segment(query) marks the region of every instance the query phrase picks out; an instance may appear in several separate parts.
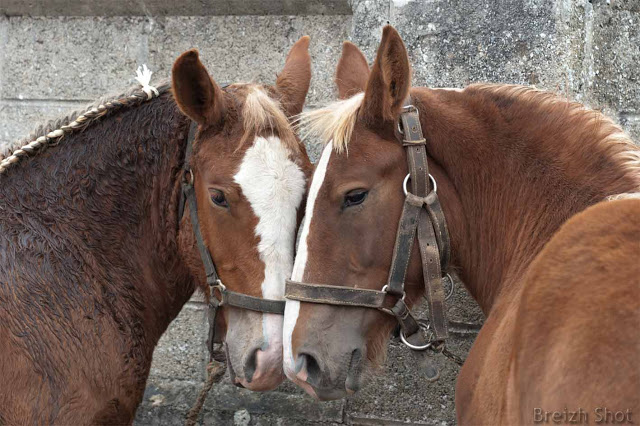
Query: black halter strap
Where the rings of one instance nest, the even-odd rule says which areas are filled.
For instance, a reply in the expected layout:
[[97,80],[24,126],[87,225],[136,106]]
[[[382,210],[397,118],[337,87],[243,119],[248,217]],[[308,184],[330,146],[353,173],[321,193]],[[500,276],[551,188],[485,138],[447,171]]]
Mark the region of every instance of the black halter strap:
[[207,346],[211,356],[213,356],[214,348],[214,343],[220,343],[222,337],[216,333],[216,319],[219,307],[226,305],[259,312],[284,315],[285,301],[260,298],[228,290],[222,282],[216,270],[214,262],[202,236],[197,210],[197,202],[194,184],[194,174],[191,168],[192,147],[197,131],[197,124],[192,121],[188,136],[183,169],[182,193],[179,205],[179,218],[183,217],[185,205],[188,205],[191,223],[206,276],[206,281],[210,290],[208,308],[209,328]]
[[[381,290],[359,289],[347,287],[305,283],[286,280],[285,298],[314,303],[372,308],[377,309],[394,316],[401,327],[401,339],[409,347],[416,350],[426,349],[448,338],[444,291],[442,279],[450,258],[450,246],[448,230],[445,219],[438,197],[434,178],[429,174],[426,152],[426,144],[420,123],[418,109],[411,104],[411,97],[405,101],[398,129],[398,137],[407,152],[407,159],[409,172],[403,184],[406,197],[398,227],[390,271],[387,283]],[[413,246],[417,238],[422,263],[423,275],[430,318],[428,322],[416,319],[405,302],[405,278]],[[410,343],[409,339],[416,341],[420,329],[428,331],[420,344]],[[407,190],[407,182],[411,181],[411,191]]]

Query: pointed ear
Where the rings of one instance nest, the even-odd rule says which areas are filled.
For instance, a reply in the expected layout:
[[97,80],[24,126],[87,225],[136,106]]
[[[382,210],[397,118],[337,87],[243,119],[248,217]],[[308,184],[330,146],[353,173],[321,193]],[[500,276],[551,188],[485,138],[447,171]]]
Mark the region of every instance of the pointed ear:
[[409,93],[411,82],[411,70],[406,49],[398,32],[392,26],[385,26],[380,46],[368,81],[362,106],[359,113],[367,123],[377,123],[395,120],[399,114],[404,100]]
[[339,93],[339,98],[344,99],[348,98],[358,93],[365,91],[370,72],[368,63],[365,57],[358,47],[349,41],[344,41],[341,56],[337,66],[335,80]]
[[213,125],[221,121],[226,111],[222,91],[211,78],[204,66],[200,61],[198,51],[193,49],[182,54],[175,62],[172,69],[172,87],[175,100],[182,112],[193,120],[202,125]]
[[308,51],[310,36],[303,36],[292,47],[288,55],[283,69],[276,79],[276,87],[281,96],[281,103],[288,117],[302,113],[304,102],[309,88],[311,76],[311,59]]

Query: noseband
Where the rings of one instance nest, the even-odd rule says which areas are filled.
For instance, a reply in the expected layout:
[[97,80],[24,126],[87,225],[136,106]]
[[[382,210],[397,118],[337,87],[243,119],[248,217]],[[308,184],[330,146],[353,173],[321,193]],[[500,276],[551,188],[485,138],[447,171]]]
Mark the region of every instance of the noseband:
[[[217,272],[211,255],[203,240],[197,212],[197,203],[194,185],[194,175],[190,163],[193,143],[197,129],[197,125],[194,121],[190,127],[187,142],[183,171],[182,192],[179,207],[179,218],[183,217],[185,204],[188,204],[192,228],[196,238],[198,249],[206,275],[206,281],[210,290],[208,308],[209,328],[207,346],[211,357],[213,357],[214,349],[213,344],[222,342],[222,336],[216,335],[216,319],[218,308],[225,305],[253,311],[283,315],[285,307],[285,301],[260,298],[228,290],[222,282]],[[219,300],[217,294],[221,295]]]
[[[438,198],[435,179],[429,174],[426,151],[426,141],[423,136],[417,109],[408,98],[405,102],[398,125],[398,138],[407,152],[407,157],[409,173],[403,183],[405,200],[397,232],[391,267],[387,283],[380,290],[362,289],[347,287],[306,283],[287,280],[285,298],[299,301],[323,304],[371,308],[394,316],[401,327],[400,339],[411,349],[422,350],[436,346],[444,348],[442,344],[448,337],[445,303],[445,295],[442,278],[450,260],[450,244],[448,231],[443,211]],[[428,322],[416,319],[405,302],[405,278],[415,237],[417,237],[423,269],[423,275],[430,318]],[[425,332],[422,344],[412,344],[407,340],[421,330]],[[406,189],[410,180],[411,190]]]

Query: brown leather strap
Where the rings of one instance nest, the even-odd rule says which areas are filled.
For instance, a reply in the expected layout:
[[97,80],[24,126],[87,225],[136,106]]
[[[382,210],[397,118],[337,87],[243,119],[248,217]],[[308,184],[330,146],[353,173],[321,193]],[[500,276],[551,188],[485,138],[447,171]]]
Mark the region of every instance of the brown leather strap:
[[448,334],[444,301],[445,295],[443,287],[439,253],[434,230],[432,223],[428,219],[428,214],[426,210],[421,209],[417,235],[423,266],[423,278],[425,286],[425,294],[429,310],[430,321],[431,327],[437,340],[443,340],[447,338]]
[[282,300],[267,299],[234,292],[225,289],[220,291],[221,295],[220,305],[222,306],[226,305],[259,312],[278,314],[282,314],[283,316],[286,302]]
[[[441,276],[441,262],[439,244],[447,231],[446,223],[435,192],[430,186],[428,164],[426,152],[426,143],[422,130],[417,107],[410,105],[411,100],[410,96],[405,102],[405,111],[401,115],[401,119],[403,131],[403,144],[406,148],[409,172],[411,179],[411,193],[414,197],[407,193],[407,202],[414,204],[420,204],[417,229],[417,236],[423,268],[423,277],[425,285],[425,292],[429,310],[430,321],[436,340],[445,340],[448,336],[448,331],[446,325],[446,312],[444,304],[444,292]],[[437,219],[435,224],[431,219],[432,214]],[[431,209],[426,208],[430,203]],[[439,240],[436,234],[440,234]],[[444,251],[448,253],[448,248]]]
[[404,294],[404,284],[407,270],[411,256],[418,224],[419,213],[423,203],[421,202],[417,203],[411,202],[410,198],[411,194],[407,194],[403,208],[397,231],[391,266],[388,279],[388,284],[387,292],[401,298]]
[[439,250],[441,267],[442,271],[446,271],[450,260],[450,242],[448,229],[443,211],[436,192],[432,190],[425,199],[426,207],[429,214],[429,217],[434,228]]
[[382,291],[367,289],[359,289],[348,287],[315,284],[305,283],[286,280],[285,295],[287,299],[314,303],[349,306],[362,307],[379,309],[384,307],[387,293]]

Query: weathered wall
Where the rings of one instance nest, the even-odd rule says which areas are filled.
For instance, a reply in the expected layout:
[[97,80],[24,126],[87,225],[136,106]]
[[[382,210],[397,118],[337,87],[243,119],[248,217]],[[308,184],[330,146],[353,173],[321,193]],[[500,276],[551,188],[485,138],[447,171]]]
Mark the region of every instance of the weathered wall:
[[[405,40],[415,72],[414,85],[461,87],[471,82],[484,81],[530,84],[561,93],[605,111],[622,124],[637,142],[640,138],[640,0],[512,0],[496,2],[485,0],[350,0],[352,15],[236,16],[27,17],[0,17],[0,143],[24,136],[36,123],[82,106],[90,100],[133,83],[134,68],[144,62],[161,77],[168,76],[172,61],[187,48],[198,47],[209,70],[218,81],[253,80],[272,83],[291,44],[305,33],[311,35],[315,77],[308,99],[308,108],[333,99],[332,76],[344,38],[356,42],[371,60],[379,41],[381,27],[388,21],[396,26]],[[454,383],[458,368],[446,359],[433,358],[441,370],[440,381],[427,383],[413,355],[393,341],[387,366],[360,394],[342,401],[318,404],[288,383],[269,393],[252,393],[224,383],[213,390],[204,409],[204,423],[280,425],[317,424],[388,424],[396,421],[423,424],[454,424]],[[144,402],[138,413],[137,424],[180,424],[204,379],[206,323],[204,305],[195,297],[174,322],[157,348]],[[449,309],[453,319],[479,320],[482,314],[460,286]],[[456,337],[451,346],[452,351],[463,355],[473,342],[471,337]]]

